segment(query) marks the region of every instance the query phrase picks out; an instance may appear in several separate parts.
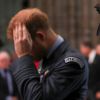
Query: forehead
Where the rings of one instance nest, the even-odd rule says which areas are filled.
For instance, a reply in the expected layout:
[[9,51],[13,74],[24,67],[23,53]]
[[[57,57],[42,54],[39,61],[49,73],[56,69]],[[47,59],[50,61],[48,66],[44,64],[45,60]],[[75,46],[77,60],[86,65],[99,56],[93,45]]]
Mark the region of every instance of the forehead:
[[0,52],[0,59],[10,59],[9,53],[8,55],[6,52],[2,52],[1,54]]

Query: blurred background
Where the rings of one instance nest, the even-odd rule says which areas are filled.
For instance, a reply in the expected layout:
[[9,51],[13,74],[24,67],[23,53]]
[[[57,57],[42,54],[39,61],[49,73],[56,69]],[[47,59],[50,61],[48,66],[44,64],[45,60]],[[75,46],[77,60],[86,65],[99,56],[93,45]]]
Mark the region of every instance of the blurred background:
[[[0,50],[2,51],[7,50],[6,53],[8,53],[8,51],[11,53],[10,58],[11,56],[11,60],[15,57],[15,53],[13,52],[13,48],[12,44],[8,41],[7,42],[6,33],[9,22],[14,15],[19,11],[22,9],[31,7],[35,7],[39,8],[48,14],[50,21],[51,25],[55,31],[56,32],[60,34],[69,41],[70,41],[71,45],[79,50],[81,50],[80,51],[86,59],[89,65],[90,72],[89,79],[89,89],[88,100],[100,100],[100,62],[100,36],[98,36],[96,35],[98,24],[99,26],[100,20],[100,16],[97,12],[95,8],[94,8],[96,4],[100,3],[100,0],[0,0]],[[0,56],[1,58],[1,65],[4,70],[5,68],[4,64],[2,64],[2,60],[4,56],[5,53],[0,52],[3,56]],[[6,63],[5,59],[4,61],[3,59],[4,63]],[[15,100],[17,99],[12,99]]]
[[16,14],[18,11],[24,8],[31,7],[37,7],[41,9],[47,13],[50,19],[51,24],[54,30],[60,34],[65,38],[69,39],[71,44],[78,49],[80,41],[82,38],[86,38],[90,39],[91,43],[92,42],[94,46],[97,40],[98,40],[96,34],[97,27],[100,21],[99,15],[97,13],[94,7],[96,4],[100,2],[100,0],[0,0],[0,34],[0,38],[3,42],[6,47],[6,48],[10,49],[11,47],[6,39],[6,32],[8,24],[12,16]]

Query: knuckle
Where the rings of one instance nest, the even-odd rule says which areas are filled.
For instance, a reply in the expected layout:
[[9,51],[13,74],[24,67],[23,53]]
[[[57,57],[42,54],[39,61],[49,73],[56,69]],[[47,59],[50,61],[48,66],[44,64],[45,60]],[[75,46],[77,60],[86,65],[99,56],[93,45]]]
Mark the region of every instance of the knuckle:
[[21,39],[24,41],[27,41],[27,39],[25,38]]
[[23,41],[22,39],[19,39],[15,42],[20,43],[24,42]]

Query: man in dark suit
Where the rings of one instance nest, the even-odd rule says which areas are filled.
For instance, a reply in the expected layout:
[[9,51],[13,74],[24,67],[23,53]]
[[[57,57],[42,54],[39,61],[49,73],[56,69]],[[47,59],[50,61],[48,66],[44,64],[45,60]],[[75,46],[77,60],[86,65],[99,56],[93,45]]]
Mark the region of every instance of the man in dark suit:
[[[90,68],[89,82],[89,88],[92,92],[94,96],[94,98],[96,98],[96,100],[98,100],[97,98],[98,98],[96,95],[97,94],[99,94],[100,96],[100,43],[97,43],[96,48],[96,53],[93,63],[91,63]],[[99,99],[100,99],[100,97],[99,95]]]
[[18,100],[18,96],[17,98],[18,94],[17,87],[13,79],[13,77],[8,69],[10,65],[10,55],[5,51],[1,51],[0,54],[0,100]]
[[[17,91],[17,88],[16,88],[17,86],[15,84],[14,80],[12,79],[11,73],[8,71],[7,70],[5,71],[5,70],[0,70],[0,100],[18,100],[18,97],[17,96],[18,96],[18,91]],[[4,73],[5,75],[8,74],[6,77],[3,76]],[[11,78],[9,79],[9,82],[7,78]],[[10,82],[12,82],[10,83]],[[10,81],[11,80],[11,81]]]
[[[18,58],[13,64],[11,70],[13,74],[16,81],[16,83],[21,94],[24,100],[85,100],[87,96],[87,92],[88,88],[87,84],[88,82],[88,67],[86,62],[82,56],[75,50],[71,48],[67,42],[59,35],[56,34],[51,27],[49,23],[48,18],[46,14],[40,10],[36,8],[32,9],[26,9],[19,12],[11,21],[8,30],[8,36],[14,40],[14,44],[16,53]],[[34,64],[33,65],[33,60],[37,60],[35,59],[41,60],[40,68],[39,73],[37,71]],[[31,54],[33,48],[34,53],[33,57]]]

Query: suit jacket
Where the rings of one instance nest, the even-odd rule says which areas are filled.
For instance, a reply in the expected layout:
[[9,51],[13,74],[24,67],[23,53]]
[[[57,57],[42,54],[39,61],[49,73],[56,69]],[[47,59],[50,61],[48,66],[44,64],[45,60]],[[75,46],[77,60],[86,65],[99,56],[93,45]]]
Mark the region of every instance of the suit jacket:
[[93,63],[91,64],[89,68],[90,68],[89,82],[89,89],[90,89],[95,93],[98,91],[100,91],[100,55],[97,55],[97,53]]
[[11,70],[13,74],[19,90],[24,100],[85,100],[87,95],[88,85],[88,65],[83,57],[75,50],[71,48],[70,47],[65,40],[52,54],[49,58],[44,58],[43,61],[43,67],[40,74],[37,71],[34,64],[33,63],[33,57],[29,55],[27,55],[17,59],[13,64]]
[[9,71],[7,72],[11,75],[12,85],[13,89],[13,93],[9,93],[8,85],[7,80],[3,77],[1,73],[0,74],[0,100],[6,100],[7,96],[18,96],[19,95],[17,90],[17,86],[16,85],[10,72]]

